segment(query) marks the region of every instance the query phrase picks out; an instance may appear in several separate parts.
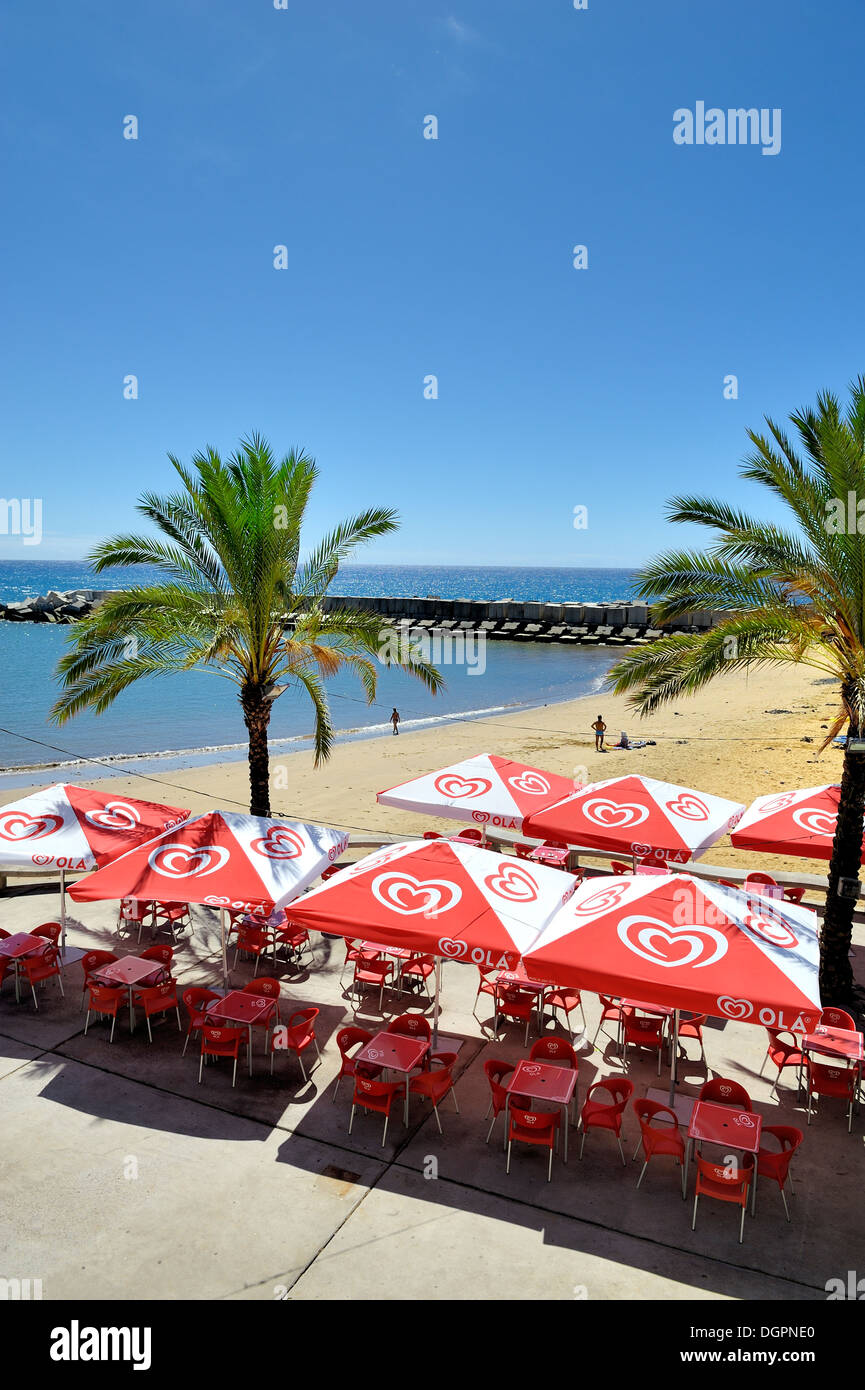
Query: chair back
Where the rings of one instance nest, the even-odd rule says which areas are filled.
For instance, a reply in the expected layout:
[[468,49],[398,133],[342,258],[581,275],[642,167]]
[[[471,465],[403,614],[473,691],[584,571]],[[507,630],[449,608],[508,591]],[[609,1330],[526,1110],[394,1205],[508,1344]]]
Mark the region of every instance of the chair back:
[[244,993],[272,998],[278,998],[280,994],[280,984],[278,980],[272,977],[261,977],[247,983],[243,988]]
[[716,1077],[703,1084],[698,1095],[698,1100],[724,1105],[733,1106],[742,1111],[752,1111],[752,1105],[751,1099],[745,1088],[737,1082],[729,1079]]
[[140,953],[140,959],[154,960],[168,966],[173,961],[174,950],[169,944],[157,944],[149,947]]
[[336,1035],[336,1042],[341,1055],[344,1061],[349,1051],[359,1044],[365,1044],[372,1040],[372,1033],[359,1027],[347,1026],[339,1030]]
[[822,1010],[820,1022],[825,1026],[856,1031],[855,1019],[846,1011],[836,1006],[829,1006]]
[[[720,1185],[729,1189],[730,1199],[739,1198],[744,1202],[753,1171],[753,1159],[750,1154],[745,1156],[745,1164],[741,1167],[730,1167],[724,1164],[719,1164],[703,1158],[697,1154],[697,1179],[696,1190],[697,1194],[714,1195],[712,1188]],[[703,1184],[710,1184],[708,1188]]]
[[416,1037],[423,1037],[428,1039],[431,1035],[431,1028],[426,1018],[418,1014],[407,1013],[391,1020],[386,1031],[391,1033]]
[[558,1037],[544,1037],[535,1041],[530,1052],[530,1061],[540,1060],[563,1061],[573,1070],[578,1070],[578,1059],[574,1049],[570,1043]]

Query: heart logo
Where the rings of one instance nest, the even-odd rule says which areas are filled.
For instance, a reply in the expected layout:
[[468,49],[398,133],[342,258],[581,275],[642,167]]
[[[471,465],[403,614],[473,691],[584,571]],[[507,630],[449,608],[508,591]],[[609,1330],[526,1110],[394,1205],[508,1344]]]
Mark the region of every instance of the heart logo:
[[629,884],[619,883],[605,887],[585,898],[573,907],[575,914],[588,917],[610,909],[618,905],[629,890]]
[[453,908],[461,899],[463,893],[457,885],[447,880],[437,879],[421,881],[404,870],[386,873],[378,876],[371,885],[372,893],[384,906],[403,915],[419,915],[436,916]]
[[163,876],[176,879],[205,876],[217,872],[230,858],[228,849],[215,846],[203,846],[192,850],[181,844],[174,843],[161,846],[151,852],[148,858],[148,865],[157,873]]
[[793,814],[793,820],[801,828],[807,832],[829,840],[834,837],[837,821],[837,813],[832,813],[824,809],[811,807],[797,809]]
[[744,915],[743,922],[745,926],[773,946],[787,950],[794,949],[798,944],[798,939],[785,919],[778,917],[760,906],[756,911],[750,911]]
[[795,793],[784,793],[767,799],[762,805],[760,809],[760,816],[766,816],[775,814],[792,804],[795,798]]
[[530,770],[526,770],[520,774],[513,776],[508,779],[510,786],[516,790],[530,796],[548,794],[551,789],[550,783],[541,773]]
[[666,968],[676,968],[684,966],[704,967],[713,964],[727,953],[728,943],[722,933],[708,926],[672,925],[663,921],[639,915],[633,915],[622,919],[617,926],[618,937],[628,949],[645,960]]
[[85,813],[85,820],[96,827],[112,830],[118,829],[123,830],[134,829],[140,822],[140,816],[134,808],[120,801],[107,803],[101,810],[93,810]]
[[691,821],[704,821],[709,819],[709,810],[703,801],[693,793],[682,793],[675,799],[665,803],[668,811],[681,818]]
[[9,811],[0,813],[0,837],[13,842],[43,838],[56,832],[63,826],[64,820],[62,816],[51,814],[33,816],[21,811]]
[[538,898],[538,888],[536,882],[526,870],[509,864],[501,867],[497,872],[486,877],[483,883],[496,895],[513,902],[526,903],[534,901]]
[[488,793],[491,789],[492,784],[489,780],[480,777],[468,779],[454,773],[441,775],[435,779],[434,786],[443,796],[450,800],[458,800],[474,798]]
[[637,804],[627,803],[617,803],[609,799],[594,797],[580,803],[580,809],[587,820],[603,828],[623,828],[637,825],[646,820],[649,814],[648,808]]
[[452,959],[457,959],[465,955],[467,948],[467,942],[450,938],[444,938],[439,940],[438,946],[441,954]]
[[745,999],[736,999],[726,996],[718,997],[717,1005],[722,1015],[737,1021],[748,1019],[753,1014],[754,1008],[753,1004]]
[[251,842],[251,849],[265,857],[275,860],[288,860],[300,857],[305,849],[303,838],[288,826],[272,826],[266,835]]

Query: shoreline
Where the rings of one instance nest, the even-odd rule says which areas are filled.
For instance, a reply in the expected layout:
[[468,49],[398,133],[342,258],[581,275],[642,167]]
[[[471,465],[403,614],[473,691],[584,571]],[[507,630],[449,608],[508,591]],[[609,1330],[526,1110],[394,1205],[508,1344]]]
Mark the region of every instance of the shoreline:
[[[495,752],[567,777],[594,782],[634,772],[748,804],[769,791],[834,783],[840,778],[841,756],[830,746],[820,758],[815,755],[835,708],[834,684],[803,668],[721,676],[709,689],[638,721],[623,697],[601,692],[535,705],[522,705],[494,715],[443,716],[439,723],[408,729],[397,738],[385,731],[339,741],[328,762],[316,771],[309,746],[274,751],[271,762],[273,815],[339,826],[366,834],[418,836],[426,829],[453,830],[456,823],[378,805],[376,792],[483,751]],[[104,785],[132,796],[189,806],[193,813],[217,807],[248,810],[248,778],[245,758],[215,761],[204,750],[198,755],[211,761],[147,773],[141,767],[82,778],[86,785]],[[705,855],[711,863],[826,874],[826,861],[754,854],[733,848],[725,838]],[[595,752],[590,725],[599,712],[605,717],[610,742],[617,741],[620,730],[654,743],[642,749]],[[46,784],[35,771],[24,771],[14,779],[21,784],[12,788],[8,776],[0,780],[0,806]]]

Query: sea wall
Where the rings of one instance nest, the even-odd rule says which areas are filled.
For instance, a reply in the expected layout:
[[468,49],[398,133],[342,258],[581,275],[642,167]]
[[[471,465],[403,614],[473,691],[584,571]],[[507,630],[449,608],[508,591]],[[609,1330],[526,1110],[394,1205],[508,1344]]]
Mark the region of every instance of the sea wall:
[[[372,611],[391,624],[422,632],[483,632],[488,639],[594,645],[636,645],[654,641],[667,632],[689,632],[707,630],[725,615],[719,610],[699,610],[664,628],[652,626],[647,605],[625,601],[593,603],[563,602],[546,603],[505,599],[494,601],[408,596],[398,597],[328,596],[324,607]],[[0,603],[0,621],[71,623],[90,613],[109,590],[79,589],[62,593],[52,590],[46,595],[14,603]]]

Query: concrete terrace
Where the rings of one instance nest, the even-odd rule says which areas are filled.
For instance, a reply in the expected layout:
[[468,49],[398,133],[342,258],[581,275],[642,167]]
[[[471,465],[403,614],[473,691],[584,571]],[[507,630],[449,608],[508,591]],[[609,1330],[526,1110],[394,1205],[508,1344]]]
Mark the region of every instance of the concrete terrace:
[[[343,944],[315,937],[315,967],[305,972],[277,966],[282,983],[284,1020],[292,1005],[320,1007],[317,1029],[323,1060],[304,1085],[295,1058],[278,1054],[274,1080],[259,1041],[250,1080],[242,1053],[235,1090],[228,1063],[210,1066],[199,1086],[196,1044],[184,1056],[174,1017],[155,1021],[151,1046],[141,1019],[133,1036],[122,1013],[112,1046],[105,1022],[93,1021],[85,1039],[80,965],[66,965],[64,1002],[54,980],[45,985],[38,1012],[6,982],[0,995],[0,1104],[5,1191],[2,1215],[3,1277],[41,1279],[45,1299],[259,1299],[674,1299],[823,1300],[827,1281],[863,1264],[862,1115],[848,1136],[841,1102],[825,1101],[810,1129],[786,1077],[777,1100],[770,1095],[773,1076],[758,1076],[766,1045],[764,1029],[721,1021],[705,1030],[708,1069],[692,1056],[681,1068],[680,1091],[693,1095],[706,1076],[723,1075],[744,1083],[766,1123],[799,1125],[807,1134],[793,1168],[796,1191],[788,1226],[777,1187],[760,1180],[756,1219],[747,1218],[741,1247],[734,1208],[702,1200],[695,1234],[672,1160],[656,1158],[636,1191],[638,1125],[630,1114],[625,1125],[626,1169],[611,1136],[591,1131],[582,1163],[573,1129],[567,1167],[557,1156],[548,1185],[544,1153],[517,1147],[506,1177],[501,1118],[486,1146],[488,1089],[482,1063],[495,1055],[513,1062],[524,1053],[521,1028],[510,1024],[497,1044],[472,1016],[477,977],[473,967],[444,965],[441,1034],[460,1040],[457,1085],[460,1114],[445,1100],[440,1137],[430,1109],[413,1097],[409,1129],[395,1110],[383,1149],[379,1117],[358,1113],[349,1138],[350,1083],[343,1081],[335,1104],[330,1100],[339,1060],[334,1033],[353,1013],[339,986]],[[217,918],[206,909],[193,909],[195,935],[178,943],[173,970],[181,986],[220,984]],[[116,904],[72,906],[68,946],[136,953],[135,941],[113,937]],[[57,889],[29,884],[0,897],[0,926],[23,931],[57,917]],[[578,1096],[599,1076],[622,1073],[616,1050],[601,1034],[598,1051],[581,1053]],[[631,1056],[637,1097],[660,1085],[652,1058]],[[357,1014],[357,1023],[374,1031],[380,1022],[371,993]],[[595,1031],[599,1002],[587,994],[588,1036]],[[241,961],[231,978],[239,986],[252,977],[252,964]],[[385,1000],[385,1021],[405,1008],[393,995]],[[865,940],[858,926],[857,973],[862,978]],[[489,1023],[485,999],[477,1011]]]

